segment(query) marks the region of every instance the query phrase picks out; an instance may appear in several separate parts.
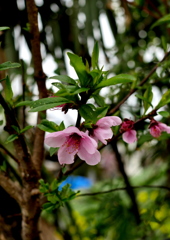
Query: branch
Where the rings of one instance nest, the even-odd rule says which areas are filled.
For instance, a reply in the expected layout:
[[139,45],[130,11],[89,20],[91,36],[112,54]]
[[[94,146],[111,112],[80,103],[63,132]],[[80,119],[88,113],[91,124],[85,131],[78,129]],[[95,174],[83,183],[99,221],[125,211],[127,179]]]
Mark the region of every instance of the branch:
[[[43,71],[42,64],[42,59],[40,49],[40,37],[37,18],[38,10],[35,4],[34,0],[27,0],[26,2],[28,17],[29,22],[30,26],[30,33],[31,39],[30,37],[31,44],[32,54],[34,66],[34,76],[38,86],[39,94],[39,98],[45,98],[49,95],[47,95],[46,83],[45,85],[46,76]],[[32,159],[35,166],[40,175],[43,159],[44,161],[44,138],[45,132],[36,127],[33,151],[33,155]],[[37,123],[40,123],[41,119],[46,117],[46,113],[45,111],[43,112],[38,113],[38,116]]]
[[[91,193],[78,194],[77,197],[89,196],[93,196],[97,195],[110,193],[118,191],[127,191],[127,187],[123,187],[119,188],[116,188],[104,191],[95,192]],[[170,188],[166,186],[158,185],[143,185],[141,186],[130,186],[134,189],[149,188],[153,188],[164,189],[168,191],[170,191]]]
[[4,174],[0,171],[0,185],[11,197],[15,199],[20,206],[21,206],[22,198],[22,190],[20,186],[17,182],[12,181],[8,176]]
[[141,223],[141,221],[138,207],[135,194],[132,187],[131,186],[129,179],[124,168],[124,165],[120,154],[117,147],[117,142],[115,141],[114,143],[112,140],[111,145],[113,150],[115,154],[116,158],[119,168],[120,171],[123,177],[124,181],[126,185],[126,189],[129,196],[131,200],[132,204],[132,208],[134,215],[136,219],[136,223],[139,224]]
[[109,111],[107,115],[111,115],[115,113],[118,109],[119,110],[120,107],[132,94],[138,90],[138,88],[139,87],[143,86],[148,80],[157,69],[160,65],[160,63],[161,63],[170,55],[170,51],[166,53],[164,57],[159,63],[155,65],[146,77],[141,81],[137,87],[133,89],[119,102],[114,108]]

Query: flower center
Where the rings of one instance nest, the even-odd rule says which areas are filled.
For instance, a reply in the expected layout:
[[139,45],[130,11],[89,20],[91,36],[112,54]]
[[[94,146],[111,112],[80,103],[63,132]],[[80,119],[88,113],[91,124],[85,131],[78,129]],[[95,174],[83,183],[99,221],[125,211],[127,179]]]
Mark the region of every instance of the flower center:
[[67,151],[66,149],[66,151],[70,154],[75,153],[73,152],[78,152],[81,140],[82,137],[79,135],[75,133],[71,134],[73,135],[70,135],[65,143]]

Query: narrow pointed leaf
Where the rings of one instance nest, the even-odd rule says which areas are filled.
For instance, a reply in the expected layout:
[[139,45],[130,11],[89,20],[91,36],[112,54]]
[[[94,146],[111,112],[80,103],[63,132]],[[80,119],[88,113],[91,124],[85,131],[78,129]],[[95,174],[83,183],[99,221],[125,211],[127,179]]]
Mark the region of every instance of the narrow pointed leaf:
[[52,97],[50,98],[45,98],[34,101],[30,106],[31,110],[28,112],[35,112],[42,111],[52,108],[56,107],[63,104],[73,102],[65,98],[61,97]]
[[30,125],[28,127],[27,125],[24,129],[20,130],[20,133],[22,133],[34,127]]
[[170,115],[170,113],[166,111],[162,111],[158,112],[158,114],[164,117],[169,117]]
[[90,73],[89,75],[87,72],[87,71],[86,67],[83,62],[81,57],[78,56],[69,52],[68,54],[67,52],[69,59],[70,57],[70,63],[73,68],[74,68],[76,73],[77,73],[80,83],[81,87],[86,87],[90,81],[91,79]]
[[135,81],[137,79],[134,76],[126,74],[120,74],[118,75],[113,77],[106,80],[104,80],[97,85],[96,88],[96,89],[105,87],[114,85],[119,84],[123,84]]
[[[138,94],[135,95],[135,96],[140,99],[144,101],[143,102],[148,104],[148,106],[154,107],[153,106],[149,100],[145,97],[142,96]],[[145,112],[146,112],[146,111],[145,110]]]
[[62,82],[68,83],[73,85],[77,85],[77,84],[75,80],[66,75],[57,75],[59,76],[55,76],[48,78],[50,79],[54,79],[58,80]]
[[5,143],[7,144],[17,139],[18,137],[18,135],[17,134],[13,134],[11,135],[7,138],[7,139]]
[[60,126],[59,126],[55,123],[51,121],[49,121],[45,119],[41,121],[41,123],[37,125],[37,127],[44,131],[51,132],[61,131],[60,130]]
[[18,103],[14,106],[16,107],[23,106],[30,106],[32,103],[32,101],[23,101]]
[[9,61],[1,64],[0,65],[0,71],[5,70],[12,68],[17,68],[21,66],[19,63],[12,63]]
[[145,112],[146,114],[146,112],[151,105],[153,107],[151,103],[153,98],[152,87],[150,86],[148,86],[144,94],[143,104]]
[[166,104],[170,103],[170,90],[167,90],[163,95],[160,101],[156,107],[156,109],[158,109],[166,105]]
[[94,112],[90,104],[84,104],[86,105],[82,105],[79,110],[81,117],[83,117],[86,121],[90,121],[95,122],[96,118],[94,114]]
[[168,14],[164,16],[156,21],[151,27],[151,29],[152,29],[157,26],[167,23],[170,23],[170,14]]
[[8,76],[6,76],[5,92],[5,96],[6,100],[10,102],[11,101],[13,97],[13,93],[11,85],[11,82]]
[[5,26],[4,27],[0,27],[0,31],[2,31],[10,29],[9,27]]
[[93,49],[92,56],[92,66],[94,70],[98,65],[99,51],[98,43],[96,42]]

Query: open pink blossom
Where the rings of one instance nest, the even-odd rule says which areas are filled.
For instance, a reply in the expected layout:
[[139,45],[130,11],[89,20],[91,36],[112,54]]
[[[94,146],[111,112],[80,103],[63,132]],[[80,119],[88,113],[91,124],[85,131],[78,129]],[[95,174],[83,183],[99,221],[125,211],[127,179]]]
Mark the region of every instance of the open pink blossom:
[[60,164],[71,164],[74,162],[74,158],[76,154],[89,165],[95,165],[100,162],[101,157],[99,152],[97,149],[97,144],[95,140],[90,137],[85,133],[79,130],[78,128],[74,127],[68,127],[68,128],[62,131],[54,132],[47,135],[45,139],[45,143],[51,147],[59,147],[58,154],[58,159]]
[[112,138],[113,134],[111,127],[114,126],[120,125],[122,122],[120,118],[116,116],[107,116],[98,120],[94,126],[93,124],[93,129],[89,131],[89,135],[97,141],[100,140],[103,144],[107,144],[107,140]]
[[152,119],[149,126],[149,130],[151,135],[156,138],[160,136],[163,131],[168,132],[166,133],[170,133],[170,127],[163,123],[157,121],[153,119]]
[[123,140],[128,143],[132,143],[136,141],[137,141],[137,136],[136,138],[137,133],[135,129],[134,128],[134,121],[128,119],[124,119],[124,121],[121,126],[120,130],[123,134],[122,135]]

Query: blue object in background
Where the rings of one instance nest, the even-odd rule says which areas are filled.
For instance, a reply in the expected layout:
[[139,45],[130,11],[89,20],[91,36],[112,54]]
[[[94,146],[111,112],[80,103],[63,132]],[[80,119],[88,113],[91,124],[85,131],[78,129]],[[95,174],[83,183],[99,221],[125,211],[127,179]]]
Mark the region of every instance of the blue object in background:
[[88,188],[92,186],[92,182],[89,178],[81,176],[75,176],[71,175],[73,176],[68,176],[66,180],[63,181],[59,187],[59,190],[61,190],[63,186],[67,185],[65,184],[69,184],[71,185],[71,189],[75,190],[77,189]]

